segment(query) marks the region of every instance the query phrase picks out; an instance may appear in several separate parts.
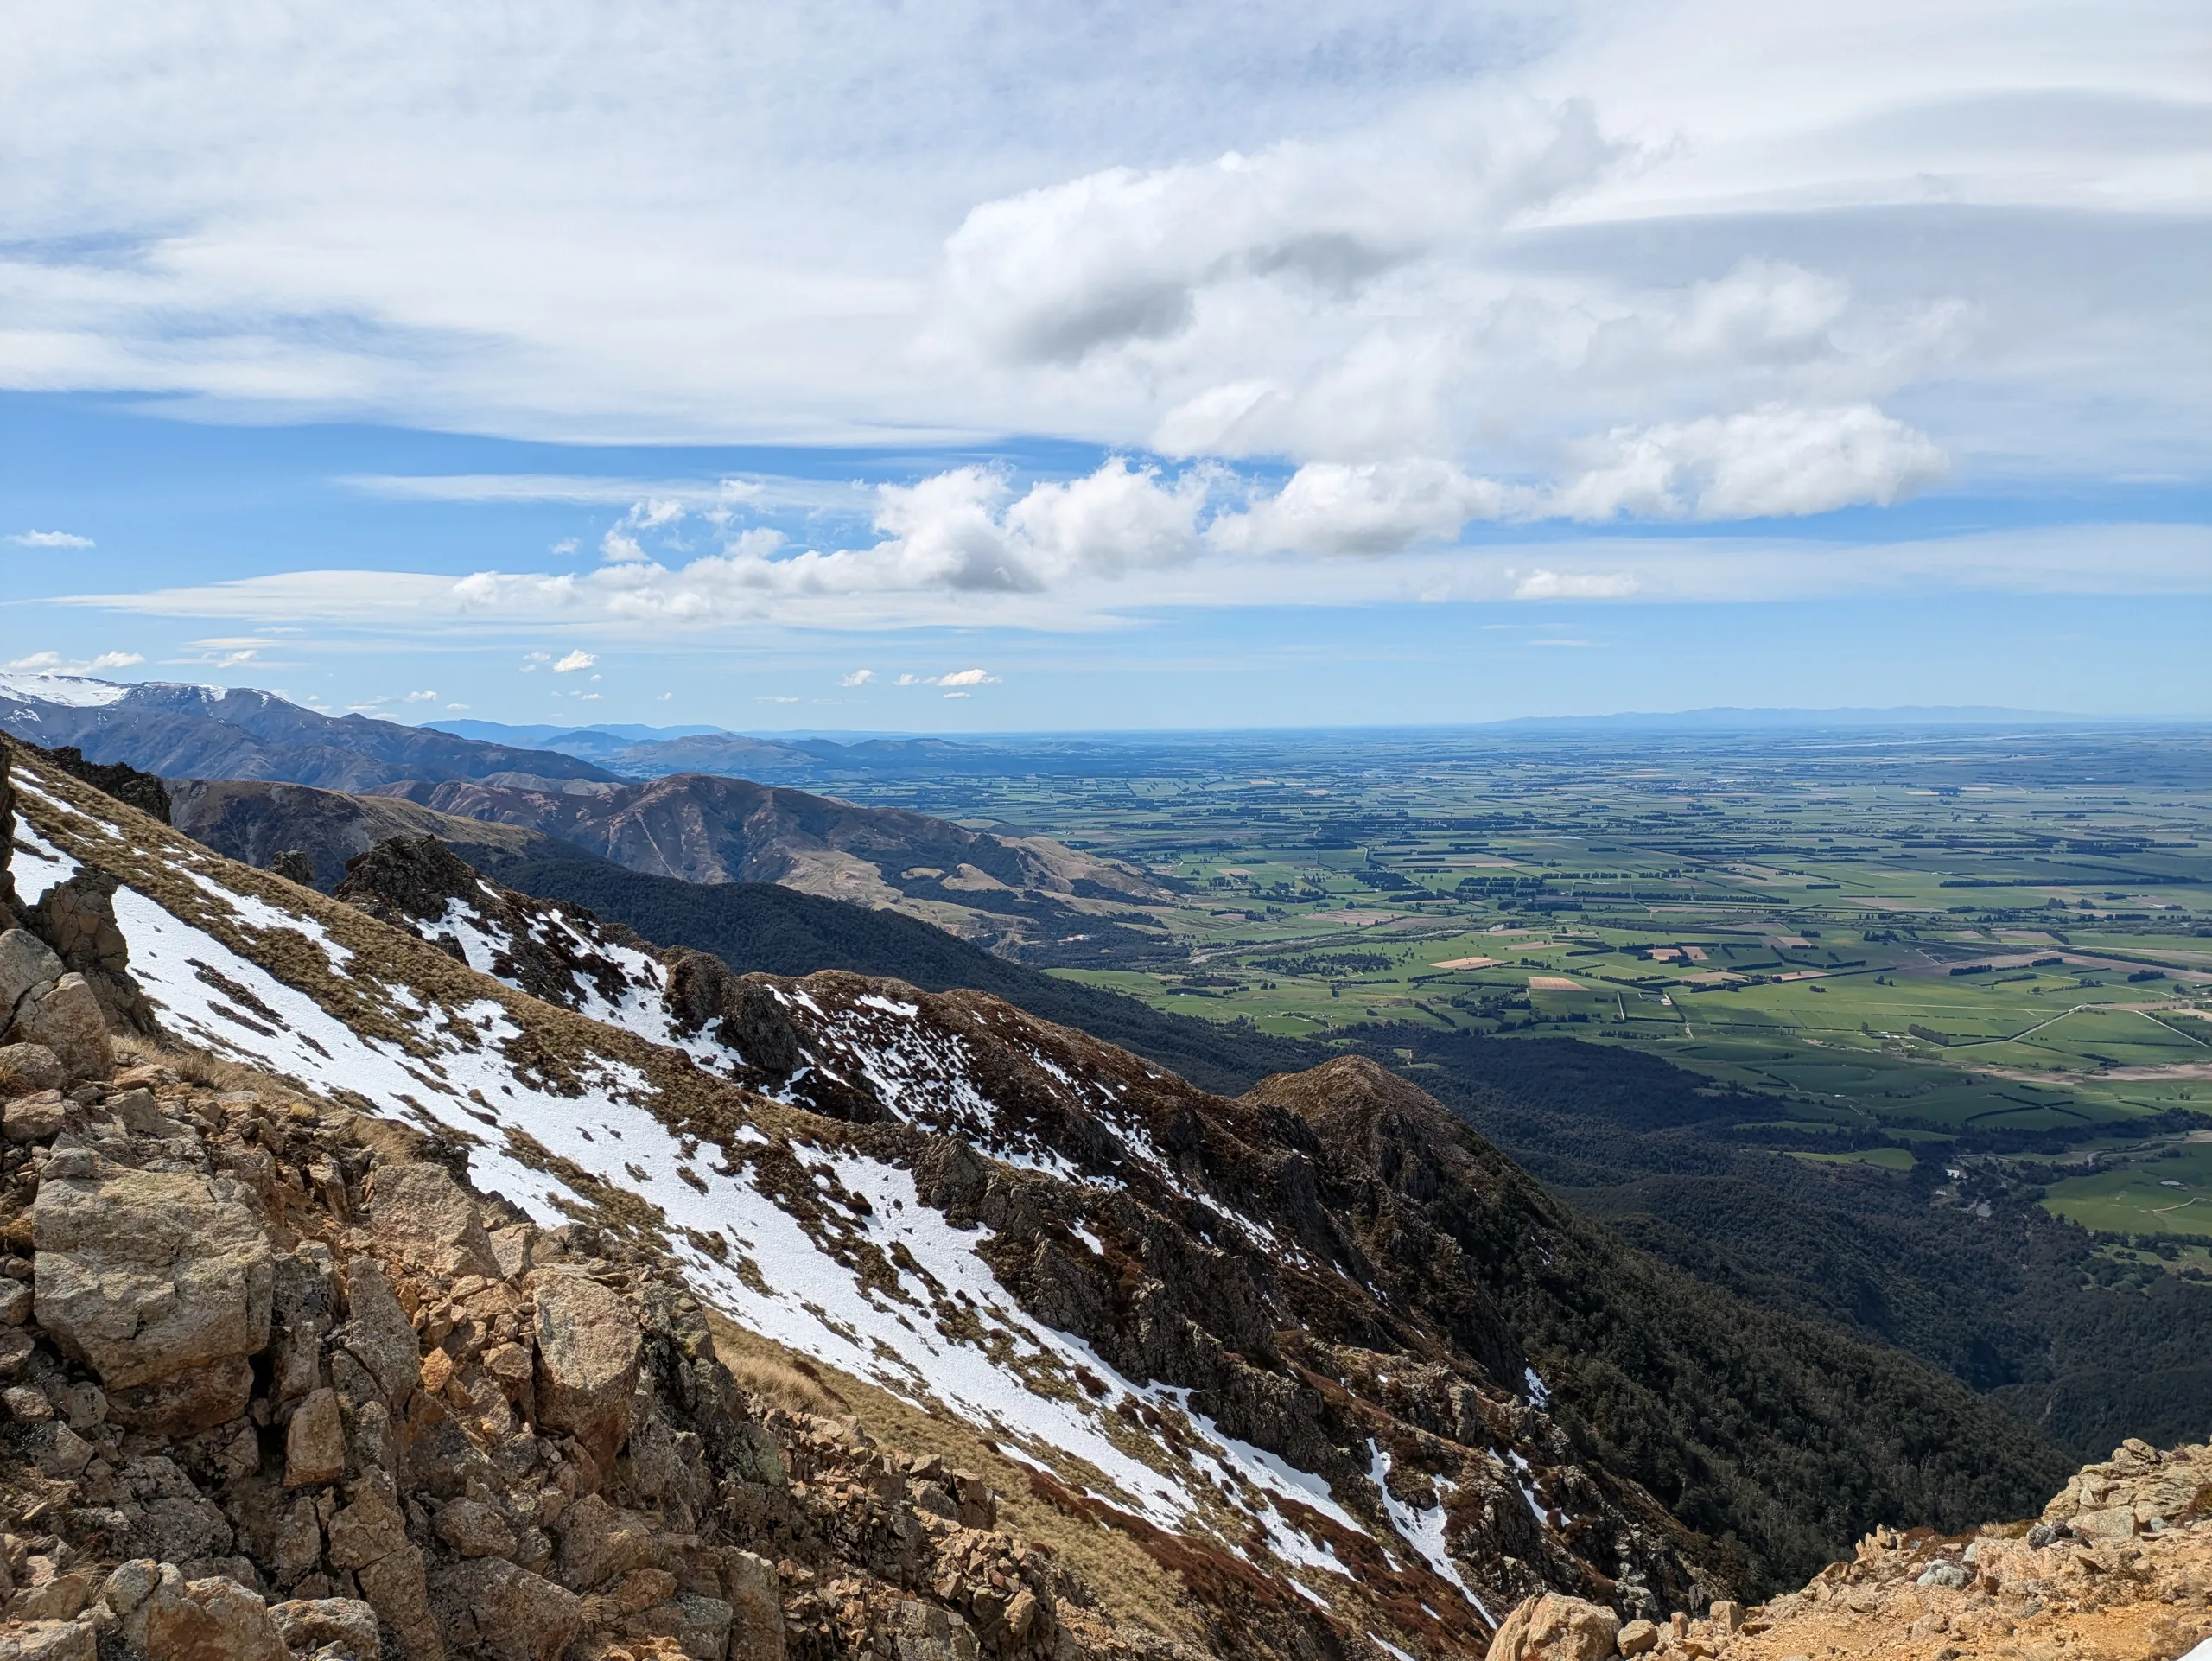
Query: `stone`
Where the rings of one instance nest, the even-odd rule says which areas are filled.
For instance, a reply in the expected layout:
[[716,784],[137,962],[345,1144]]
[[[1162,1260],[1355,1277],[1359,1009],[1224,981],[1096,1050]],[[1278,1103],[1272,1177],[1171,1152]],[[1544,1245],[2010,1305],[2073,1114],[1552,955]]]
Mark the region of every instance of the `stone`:
[[322,1340],[336,1322],[338,1306],[336,1278],[328,1249],[311,1243],[276,1258],[272,1314],[272,1397],[279,1403],[303,1397],[323,1383],[321,1359]]
[[1488,1661],[1599,1661],[1614,1654],[1621,1622],[1613,1610],[1580,1599],[1547,1593],[1523,1601],[1500,1626],[1488,1651]]
[[419,1338],[379,1264],[372,1258],[357,1257],[348,1263],[344,1275],[350,1319],[340,1337],[344,1348],[366,1369],[388,1403],[402,1408],[419,1379]]
[[438,1536],[456,1555],[465,1558],[492,1556],[512,1558],[517,1554],[518,1540],[512,1526],[498,1510],[480,1501],[465,1498],[451,1501],[438,1512],[434,1527]]
[[368,1224],[376,1240],[401,1262],[452,1278],[469,1273],[494,1280],[503,1278],[499,1262],[480,1219],[477,1204],[444,1167],[430,1162],[382,1165],[372,1178]]
[[582,1497],[565,1511],[559,1526],[560,1543],[556,1562],[562,1581],[576,1591],[590,1591],[632,1570],[652,1566],[655,1556],[651,1524],[646,1518],[618,1508],[597,1494]]
[[232,1530],[222,1511],[200,1492],[188,1475],[173,1460],[162,1454],[128,1460],[117,1474],[118,1486],[134,1517],[131,1531],[132,1555],[172,1563],[209,1558],[229,1552],[233,1545]]
[[8,1016],[33,989],[60,980],[66,969],[60,957],[35,933],[23,927],[10,927],[0,932],[0,1020]]
[[550,1581],[503,1559],[486,1556],[439,1570],[432,1588],[432,1601],[454,1651],[489,1661],[556,1661],[575,1637],[582,1623],[583,1599]]
[[67,1080],[66,1068],[52,1050],[41,1043],[18,1042],[0,1046],[0,1097],[8,1102],[3,1123],[8,1141],[18,1142],[42,1140],[60,1128],[59,1090]]
[[48,1178],[41,1183],[33,1211],[36,1320],[65,1352],[92,1366],[108,1389],[150,1384],[215,1363],[243,1364],[268,1343],[273,1274],[270,1250],[250,1191],[231,1179],[101,1165],[86,1175]]
[[1647,1652],[1657,1647],[1660,1640],[1659,1629],[1651,1620],[1640,1619],[1627,1622],[1620,1630],[1616,1640],[1618,1654],[1624,1658],[1632,1658]]
[[[979,1648],[973,1629],[959,1617],[937,1606],[910,1600],[899,1604],[889,1626],[895,1661],[976,1661]],[[776,1658],[784,1654],[780,1632],[773,1651],[764,1652]],[[740,1648],[734,1653],[749,1656],[751,1652]]]
[[144,1648],[149,1661],[290,1661],[290,1652],[270,1619],[263,1598],[228,1578],[213,1577],[194,1580],[175,1588],[165,1577],[148,1600]]
[[34,1464],[47,1476],[61,1480],[73,1479],[84,1471],[96,1453],[92,1444],[64,1422],[49,1422],[41,1425],[29,1437],[26,1447]]
[[360,1592],[375,1611],[383,1626],[396,1638],[404,1661],[443,1661],[444,1647],[430,1609],[423,1555],[410,1543],[355,1573]]
[[391,1484],[381,1475],[365,1477],[354,1485],[353,1501],[335,1512],[327,1523],[327,1560],[337,1568],[353,1569],[365,1568],[409,1546],[404,1518],[397,1505]]
[[515,1280],[525,1274],[531,1266],[536,1229],[529,1224],[518,1224],[489,1231],[488,1236],[499,1267],[501,1280]]
[[86,1621],[73,1620],[28,1620],[0,1631],[0,1661],[96,1661],[99,1654],[97,1630]]
[[118,1565],[103,1584],[98,1600],[117,1619],[126,1617],[137,1608],[160,1581],[160,1564],[150,1559],[134,1559]]
[[288,1601],[270,1607],[269,1613],[272,1623],[289,1650],[298,1654],[320,1654],[334,1645],[353,1661],[377,1661],[380,1652],[380,1631],[376,1612],[360,1600],[334,1597]]
[[1944,1559],[1933,1563],[1917,1577],[1916,1583],[1922,1587],[1939,1587],[1960,1590],[1968,1585],[1974,1577],[1971,1571],[1961,1563]]
[[82,974],[71,972],[50,983],[32,988],[16,1006],[14,1025],[8,1030],[14,1041],[41,1045],[54,1054],[68,1079],[97,1079],[112,1071],[112,1053],[105,1018],[97,996]]
[[628,1618],[624,1624],[624,1634],[632,1638],[670,1638],[692,1661],[722,1661],[728,1651],[733,1614],[731,1606],[721,1600],[696,1595],[683,1595],[650,1606]]
[[190,1369],[173,1377],[143,1384],[114,1386],[109,1393],[109,1410],[118,1423],[149,1434],[177,1435],[223,1423],[246,1411],[252,1384],[251,1360],[243,1356]]
[[21,1371],[35,1351],[34,1340],[17,1326],[0,1327],[0,1378],[14,1378]]
[[540,1425],[572,1435],[603,1471],[610,1467],[615,1453],[626,1435],[639,1366],[641,1336],[635,1316],[625,1299],[612,1289],[577,1273],[543,1274],[535,1285],[537,1354],[535,1398]]
[[52,1403],[43,1391],[32,1385],[18,1384],[0,1391],[0,1404],[4,1406],[10,1418],[18,1422],[31,1423],[41,1422],[53,1419],[54,1410]]
[[1745,1613],[1742,1603],[1729,1600],[1717,1600],[1711,1604],[1708,1612],[1708,1619],[1725,1632],[1732,1634],[1741,1629]]
[[33,1291],[29,1285],[21,1282],[9,1281],[0,1286],[0,1321],[10,1326],[21,1326],[30,1318],[34,1305]]
[[287,1489],[327,1486],[337,1482],[345,1473],[346,1442],[337,1391],[326,1386],[311,1391],[293,1415],[286,1431],[286,1461],[283,1485]]
[[2106,1509],[2077,1512],[2071,1519],[2071,1526],[2076,1534],[2089,1539],[2124,1539],[2133,1537],[2137,1531],[2137,1518],[2133,1506],[2119,1506]]
[[775,1564],[753,1553],[737,1550],[726,1554],[722,1589],[732,1611],[730,1653],[751,1661],[783,1661],[785,1644],[780,1581]]
[[321,1560],[322,1536],[315,1499],[303,1496],[296,1499],[284,1511],[274,1537],[270,1556],[281,1583],[289,1584],[315,1568]]

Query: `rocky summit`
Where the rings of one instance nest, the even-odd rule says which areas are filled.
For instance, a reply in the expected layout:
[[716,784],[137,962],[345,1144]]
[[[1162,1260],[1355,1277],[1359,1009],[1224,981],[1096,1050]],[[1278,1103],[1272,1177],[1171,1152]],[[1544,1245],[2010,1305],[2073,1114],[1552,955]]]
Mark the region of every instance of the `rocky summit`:
[[[222,858],[29,748],[12,746],[0,812],[5,1152],[0,1164],[0,1543],[7,1581],[0,1656],[830,1658],[1599,1656],[1672,1645],[1686,1655],[1757,1639],[1740,1602],[1774,1583],[1758,1533],[1828,1538],[1837,1520],[1764,1474],[1790,1461],[1842,1492],[1870,1435],[1910,1435],[1920,1487],[1858,1484],[1849,1505],[1908,1509],[1954,1531],[2001,1511],[2035,1464],[1936,1376],[1829,1336],[1804,1371],[1729,1386],[1771,1398],[1758,1424],[1662,1410],[1738,1364],[1770,1316],[1680,1301],[1647,1263],[1571,1215],[1403,1079],[1350,1057],[1229,1098],[988,996],[833,973],[787,980],[650,945],[575,908],[501,889],[430,837],[394,838],[357,857],[334,896]],[[2194,1503],[2085,1473],[2064,1535],[2144,1551],[2107,1514],[2158,1535],[2190,1532]],[[1853,1395],[1881,1398],[1896,1421],[1869,1429]]]

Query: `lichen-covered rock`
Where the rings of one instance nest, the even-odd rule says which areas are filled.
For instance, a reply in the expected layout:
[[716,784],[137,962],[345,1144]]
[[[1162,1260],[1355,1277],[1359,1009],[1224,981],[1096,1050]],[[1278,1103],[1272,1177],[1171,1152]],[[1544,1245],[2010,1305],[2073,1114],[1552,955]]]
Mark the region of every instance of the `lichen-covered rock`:
[[112,1052],[105,1015],[95,993],[81,973],[70,972],[28,990],[14,1007],[14,1021],[6,1035],[15,1042],[40,1045],[54,1054],[69,1079],[93,1079],[111,1070]]
[[627,1433],[638,1372],[641,1331],[629,1302],[611,1289],[585,1276],[554,1271],[536,1276],[537,1408],[541,1425],[569,1433],[606,1468]]
[[209,1576],[177,1585],[165,1578],[150,1596],[146,1611],[144,1645],[149,1661],[290,1661],[290,1652],[271,1620],[263,1598],[228,1578]]
[[[20,1142],[41,1138],[41,1132],[28,1130],[17,1135],[14,1106],[17,1099],[42,1092],[57,1091],[67,1080],[67,1071],[53,1051],[41,1043],[18,1042],[0,1045],[0,1099],[9,1103],[9,1140]],[[53,1130],[45,1130],[43,1136],[52,1136]]]
[[419,1378],[420,1346],[416,1329],[399,1303],[383,1268],[372,1258],[363,1257],[350,1260],[344,1273],[349,1319],[340,1336],[344,1349],[365,1370],[389,1403],[404,1403]]
[[372,1178],[368,1222],[379,1247],[402,1263],[422,1266],[448,1277],[472,1274],[492,1279],[500,1278],[501,1268],[474,1202],[443,1167],[426,1162],[382,1166]]
[[269,1617],[289,1649],[296,1654],[327,1657],[333,1645],[350,1661],[378,1661],[380,1652],[379,1623],[372,1607],[359,1600],[340,1597],[289,1601],[270,1607]]
[[652,1529],[649,1518],[616,1507],[599,1495],[588,1495],[568,1508],[559,1524],[560,1543],[556,1562],[561,1580],[575,1591],[591,1591],[628,1572],[652,1565],[654,1553]]
[[344,1474],[346,1445],[337,1394],[327,1386],[312,1391],[296,1410],[286,1429],[286,1462],[283,1484],[287,1490],[334,1484]]
[[[235,1181],[183,1172],[143,1171],[88,1161],[92,1168],[81,1175],[50,1175],[40,1187],[33,1212],[36,1320],[65,1352],[89,1365],[100,1375],[118,1417],[137,1417],[142,1429],[182,1430],[222,1421],[206,1416],[230,1402],[246,1360],[268,1343],[274,1266],[261,1219],[250,1192]],[[176,1384],[168,1396],[137,1406],[123,1400],[131,1388]]]
[[1614,1654],[1621,1621],[1612,1610],[1582,1600],[1549,1593],[1527,1599],[1510,1613],[1497,1632],[1488,1651],[1488,1661],[1599,1661]]
[[441,1571],[431,1588],[432,1600],[456,1652],[492,1661],[556,1661],[576,1635],[582,1623],[583,1599],[531,1571],[499,1558],[480,1558]]
[[58,981],[65,971],[60,959],[43,940],[27,928],[10,926],[0,931],[0,1023],[10,1018],[25,995],[36,986]]

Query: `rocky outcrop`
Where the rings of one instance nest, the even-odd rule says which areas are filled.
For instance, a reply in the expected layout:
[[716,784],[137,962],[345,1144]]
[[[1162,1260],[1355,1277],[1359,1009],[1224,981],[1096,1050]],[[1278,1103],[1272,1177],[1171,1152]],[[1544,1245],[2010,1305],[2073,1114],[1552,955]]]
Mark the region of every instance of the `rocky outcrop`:
[[748,1399],[719,1362],[696,1304],[663,1268],[577,1225],[545,1231],[469,1188],[417,1134],[298,1098],[194,1087],[156,1066],[9,1104],[0,1169],[0,1656],[345,1661],[775,1661],[850,1654],[968,1661],[1166,1659],[1178,1649],[1101,1619],[1084,1585],[1029,1544],[995,1530],[994,1498],[975,1477],[877,1443],[860,1429]]

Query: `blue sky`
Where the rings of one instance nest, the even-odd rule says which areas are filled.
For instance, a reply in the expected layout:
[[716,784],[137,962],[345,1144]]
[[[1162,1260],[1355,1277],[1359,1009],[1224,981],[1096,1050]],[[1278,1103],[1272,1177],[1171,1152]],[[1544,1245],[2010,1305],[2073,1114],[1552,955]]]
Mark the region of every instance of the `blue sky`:
[[529,31],[492,14],[304,8],[280,17],[128,4],[99,19],[34,4],[1,124],[20,182],[0,210],[0,664],[268,686],[320,706],[393,715],[903,730],[1444,721],[1731,704],[1990,703],[2112,714],[2212,716],[2211,423],[2212,29],[2201,8],[1580,6],[1367,5],[889,9],[855,3],[778,10],[555,5]]

